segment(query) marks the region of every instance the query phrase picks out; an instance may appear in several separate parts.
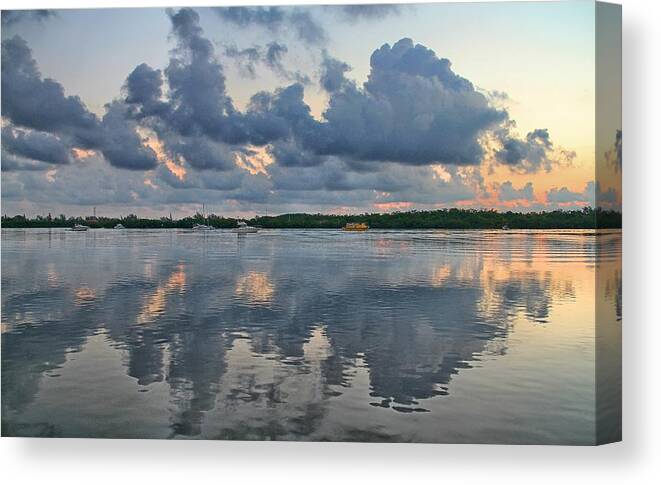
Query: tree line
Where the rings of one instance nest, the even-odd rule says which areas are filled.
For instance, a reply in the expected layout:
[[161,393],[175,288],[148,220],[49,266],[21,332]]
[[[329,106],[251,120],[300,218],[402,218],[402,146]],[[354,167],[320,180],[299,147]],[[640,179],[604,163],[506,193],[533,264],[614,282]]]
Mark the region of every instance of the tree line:
[[[266,228],[305,228],[338,229],[350,222],[364,222],[374,229],[499,229],[505,227],[513,229],[571,229],[621,228],[622,216],[620,212],[587,207],[579,210],[562,210],[531,212],[501,212],[494,210],[453,208],[427,211],[415,211],[384,213],[368,213],[355,215],[312,214],[302,213],[286,214],[274,216],[259,216],[246,220],[249,224]],[[194,216],[177,219],[168,217],[156,218],[141,218],[133,214],[123,217],[67,217],[63,214],[56,217],[46,216],[37,216],[29,219],[23,215],[9,216],[2,216],[2,228],[30,228],[71,227],[75,224],[87,225],[92,228],[112,228],[119,224],[131,229],[179,228],[190,229],[195,224],[206,224],[218,228],[234,228],[240,219],[223,217],[213,214],[205,216],[197,212]]]

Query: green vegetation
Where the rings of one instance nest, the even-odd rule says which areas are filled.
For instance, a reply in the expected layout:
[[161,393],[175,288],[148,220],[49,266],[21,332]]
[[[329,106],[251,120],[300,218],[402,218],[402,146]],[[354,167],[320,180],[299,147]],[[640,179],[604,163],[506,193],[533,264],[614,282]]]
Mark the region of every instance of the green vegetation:
[[[588,208],[582,210],[537,212],[524,213],[516,212],[500,212],[492,210],[458,209],[454,208],[430,211],[417,211],[352,215],[294,214],[287,214],[276,216],[259,216],[247,221],[252,225],[257,225],[266,228],[314,228],[337,229],[350,222],[366,222],[372,229],[499,229],[506,226],[512,229],[570,229],[621,228],[622,216],[620,212]],[[152,219],[139,218],[135,215],[119,218],[100,217],[96,218],[67,217],[63,214],[54,218],[50,216],[36,216],[32,220],[20,215],[12,217],[2,216],[2,228],[28,228],[71,227],[75,224],[83,224],[95,228],[112,228],[119,223],[128,228],[191,228],[195,223],[208,224],[217,228],[229,228],[236,227],[237,219],[221,217],[213,214],[205,217],[198,213],[194,216],[176,220],[168,218]]]
[[180,219],[171,219],[167,217],[156,219],[140,218],[132,214],[125,217],[116,218],[102,217],[66,217],[63,213],[56,217],[46,216],[37,216],[31,220],[22,215],[12,217],[2,216],[2,227],[9,228],[26,228],[71,227],[75,224],[87,225],[91,228],[105,228],[110,229],[121,223],[125,228],[136,229],[179,228],[192,228],[194,224],[208,224],[218,228],[231,228],[237,226],[237,219],[223,217],[212,215],[205,217],[198,213],[194,216]]

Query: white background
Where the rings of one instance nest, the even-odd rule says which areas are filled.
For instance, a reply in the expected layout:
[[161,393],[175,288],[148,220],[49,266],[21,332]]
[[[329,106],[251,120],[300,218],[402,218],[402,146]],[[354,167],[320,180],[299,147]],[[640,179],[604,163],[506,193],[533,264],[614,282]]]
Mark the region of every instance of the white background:
[[[221,482],[229,484],[248,483],[290,484],[301,483],[358,483],[401,484],[425,481],[432,483],[546,484],[573,483],[650,483],[661,478],[660,393],[661,320],[656,305],[661,299],[659,289],[661,234],[659,158],[657,144],[661,139],[659,122],[661,80],[659,64],[661,43],[661,3],[654,0],[622,0],[624,17],[624,166],[624,443],[592,448],[461,445],[327,444],[313,443],[179,442],[134,440],[30,439],[0,438],[0,479],[5,483],[83,483],[113,484],[129,482],[194,484]],[[260,0],[136,0],[82,0],[20,1],[0,0],[0,8],[33,8],[260,4]],[[312,2],[265,0],[261,3],[295,4]],[[335,0],[317,3],[343,3]]]

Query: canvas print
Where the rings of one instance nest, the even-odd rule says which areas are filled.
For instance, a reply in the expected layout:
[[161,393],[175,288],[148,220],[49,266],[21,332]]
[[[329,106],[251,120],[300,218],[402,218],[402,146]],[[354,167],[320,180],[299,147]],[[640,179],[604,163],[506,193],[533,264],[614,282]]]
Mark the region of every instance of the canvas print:
[[621,7],[590,1],[528,2],[22,10],[2,11],[1,436],[39,437],[595,445],[621,440],[622,231]]

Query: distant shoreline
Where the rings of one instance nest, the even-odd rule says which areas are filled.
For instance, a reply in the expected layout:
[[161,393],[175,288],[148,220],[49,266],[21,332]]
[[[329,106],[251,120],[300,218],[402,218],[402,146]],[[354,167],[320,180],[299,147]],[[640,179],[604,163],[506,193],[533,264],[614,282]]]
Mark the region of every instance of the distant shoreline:
[[[622,229],[622,214],[617,211],[586,208],[579,210],[565,211],[561,210],[538,212],[498,212],[494,210],[446,209],[431,211],[417,211],[352,215],[312,214],[301,213],[272,216],[259,216],[245,220],[251,225],[259,226],[265,229],[339,229],[348,223],[364,222],[372,229],[454,229],[459,230],[484,229]],[[21,215],[13,216],[2,216],[1,228],[69,228],[76,224],[86,225],[92,229],[101,228],[112,229],[119,223],[127,229],[190,229],[196,224],[207,224],[219,229],[235,228],[240,219],[223,217],[213,214],[206,216],[197,213],[195,216],[178,219],[164,217],[156,219],[142,218],[132,215],[125,217],[95,217],[37,216],[33,218],[27,218]]]

